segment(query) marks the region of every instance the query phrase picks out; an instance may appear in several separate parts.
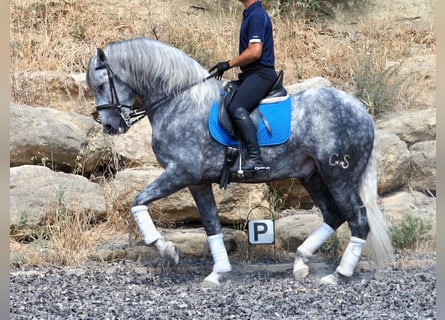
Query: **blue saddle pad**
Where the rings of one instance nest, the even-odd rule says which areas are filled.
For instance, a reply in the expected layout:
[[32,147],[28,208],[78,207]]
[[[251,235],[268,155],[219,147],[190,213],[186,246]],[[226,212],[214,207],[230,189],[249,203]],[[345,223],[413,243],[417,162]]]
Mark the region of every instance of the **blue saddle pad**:
[[[278,145],[286,142],[290,136],[291,106],[291,101],[290,96],[283,101],[267,104],[260,104],[259,110],[269,124],[272,129],[272,134],[269,133],[263,121],[259,117],[258,124],[258,130],[257,135],[259,146],[265,146]],[[216,101],[211,107],[209,119],[209,129],[213,138],[220,143],[226,146],[234,146],[238,145],[238,140],[234,139],[220,124],[218,118],[219,101]]]

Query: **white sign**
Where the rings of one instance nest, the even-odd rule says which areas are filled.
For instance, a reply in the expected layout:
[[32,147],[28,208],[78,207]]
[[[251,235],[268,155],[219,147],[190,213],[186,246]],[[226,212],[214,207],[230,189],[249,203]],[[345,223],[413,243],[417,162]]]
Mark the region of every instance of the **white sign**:
[[273,244],[275,236],[274,235],[274,224],[273,220],[251,220],[248,224],[248,238],[250,244]]

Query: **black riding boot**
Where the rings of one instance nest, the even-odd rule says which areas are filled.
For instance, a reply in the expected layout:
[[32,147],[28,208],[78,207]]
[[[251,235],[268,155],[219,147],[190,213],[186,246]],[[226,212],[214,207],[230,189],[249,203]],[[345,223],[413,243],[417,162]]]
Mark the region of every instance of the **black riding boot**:
[[236,126],[236,128],[241,138],[245,144],[247,149],[247,158],[240,169],[247,172],[252,171],[262,170],[267,169],[263,163],[257,139],[256,132],[257,131],[255,126],[248,114],[247,110],[242,108],[238,108],[232,113],[232,118]]

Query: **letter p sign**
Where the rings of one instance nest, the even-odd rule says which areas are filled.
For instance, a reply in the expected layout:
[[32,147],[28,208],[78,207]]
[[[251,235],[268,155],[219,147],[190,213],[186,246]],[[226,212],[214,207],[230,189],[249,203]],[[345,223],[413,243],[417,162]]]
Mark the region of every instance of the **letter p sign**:
[[274,225],[273,220],[253,220],[248,222],[248,236],[250,244],[274,244]]

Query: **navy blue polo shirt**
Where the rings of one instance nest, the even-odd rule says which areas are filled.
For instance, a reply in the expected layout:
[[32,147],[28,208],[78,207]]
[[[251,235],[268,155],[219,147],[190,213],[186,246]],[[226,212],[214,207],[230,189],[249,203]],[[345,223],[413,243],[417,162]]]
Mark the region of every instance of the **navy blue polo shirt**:
[[261,42],[263,46],[260,59],[248,65],[241,66],[241,70],[260,64],[265,66],[274,67],[275,60],[274,53],[273,37],[272,24],[270,18],[262,6],[261,2],[259,0],[248,7],[248,8],[243,11],[243,20],[240,28],[239,47],[239,52],[240,54],[248,47],[249,43]]

